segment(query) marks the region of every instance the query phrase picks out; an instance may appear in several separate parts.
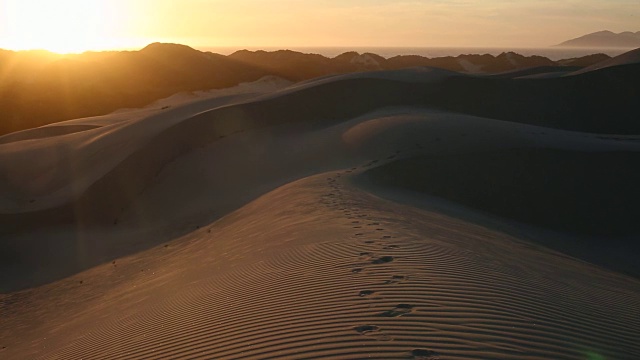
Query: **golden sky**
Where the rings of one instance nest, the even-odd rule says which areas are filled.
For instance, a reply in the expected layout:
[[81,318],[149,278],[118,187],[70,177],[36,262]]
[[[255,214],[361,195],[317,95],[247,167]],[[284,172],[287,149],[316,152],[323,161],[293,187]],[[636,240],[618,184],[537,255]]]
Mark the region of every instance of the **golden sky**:
[[237,0],[233,1],[205,0],[0,0],[0,48],[19,50],[26,49],[45,49],[60,52],[132,48],[136,49],[153,42],[177,42],[196,47],[239,47],[388,46],[406,47],[423,46],[479,47],[540,47],[552,45],[588,33],[607,29],[615,32],[640,30],[640,6],[637,0],[576,1],[546,0],[329,0]]

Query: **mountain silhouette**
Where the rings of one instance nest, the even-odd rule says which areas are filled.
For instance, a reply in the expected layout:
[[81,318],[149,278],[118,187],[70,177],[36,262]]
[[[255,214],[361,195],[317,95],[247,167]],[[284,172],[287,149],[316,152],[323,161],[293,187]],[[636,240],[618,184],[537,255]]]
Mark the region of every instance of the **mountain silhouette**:
[[430,58],[419,56],[398,56],[387,59],[376,54],[348,52],[332,58],[316,54],[308,54],[287,50],[270,52],[240,50],[228,56],[196,50],[185,45],[154,43],[138,51],[89,52],[75,55],[59,55],[42,51],[19,52],[0,50],[0,112],[4,115],[0,126],[0,135],[75,118],[103,115],[122,108],[140,107],[177,93],[230,87],[245,82],[251,82],[272,74],[294,82],[330,75],[377,70],[392,70],[422,66],[434,67],[464,73],[500,73],[522,69],[542,68],[559,70],[574,71],[576,66],[585,67],[609,59],[605,54],[555,62],[540,56],[527,57],[510,52],[497,55],[462,55],[455,57]]
[[576,47],[599,48],[635,48],[640,47],[640,31],[635,33],[627,31],[628,32],[614,33],[606,30],[589,34],[573,39],[564,42],[556,46],[565,47]]

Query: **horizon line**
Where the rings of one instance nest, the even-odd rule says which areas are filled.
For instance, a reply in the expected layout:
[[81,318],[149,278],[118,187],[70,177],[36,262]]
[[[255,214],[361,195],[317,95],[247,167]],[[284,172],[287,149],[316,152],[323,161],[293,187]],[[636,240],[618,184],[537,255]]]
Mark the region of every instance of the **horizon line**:
[[92,49],[76,52],[58,52],[42,48],[20,49],[0,47],[0,50],[15,52],[44,52],[57,55],[79,55],[87,53],[114,52],[139,51],[153,44],[173,44],[186,46],[196,50],[205,52],[212,49],[231,49],[256,51],[265,50],[291,50],[302,49],[306,50],[311,49],[414,49],[482,49],[505,50],[511,49],[518,50],[532,50],[536,49],[545,50],[557,49],[576,50],[632,50],[636,47],[582,47],[553,45],[545,46],[497,46],[493,45],[467,46],[430,46],[424,45],[406,46],[384,45],[341,45],[337,46],[315,45],[291,45],[283,46],[271,45],[267,46],[253,45],[200,45],[196,46],[178,42],[164,41],[153,41],[143,46],[129,47],[123,47],[104,49]]

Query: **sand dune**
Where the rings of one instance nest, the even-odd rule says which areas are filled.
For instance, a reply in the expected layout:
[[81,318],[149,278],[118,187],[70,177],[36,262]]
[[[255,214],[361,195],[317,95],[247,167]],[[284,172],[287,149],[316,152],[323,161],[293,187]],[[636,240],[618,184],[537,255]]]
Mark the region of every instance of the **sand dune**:
[[90,125],[70,125],[66,126],[50,126],[38,128],[32,130],[14,133],[0,137],[0,145],[3,144],[19,141],[39,139],[75,133],[97,128],[100,126]]
[[542,66],[540,67],[536,67],[505,72],[503,73],[494,74],[488,75],[495,78],[520,78],[539,77],[562,76],[573,71],[576,71],[580,69],[579,67],[571,67],[567,66],[559,67]]
[[276,190],[222,220],[162,247],[103,265],[41,290],[48,292],[47,301],[33,299],[26,310],[18,295],[4,299],[16,313],[3,324],[12,329],[12,335],[3,334],[6,357],[50,359],[75,358],[349,358],[412,359],[427,354],[433,358],[522,359],[538,358],[581,359],[592,354],[609,358],[632,358],[640,352],[636,341],[640,326],[633,312],[638,302],[639,282],[533,246],[499,233],[452,218],[387,202],[354,189],[342,180],[350,174],[342,171],[319,175]]
[[[609,82],[598,75],[587,78],[575,77],[576,82],[547,78],[545,82],[502,79],[483,79],[459,75],[444,70],[410,69],[399,71],[341,75],[300,84],[267,95],[218,97],[146,116],[132,122],[123,122],[61,137],[52,137],[27,145],[21,142],[7,143],[0,155],[0,163],[10,177],[3,179],[5,194],[0,202],[0,212],[5,214],[32,213],[38,211],[55,210],[51,213],[32,215],[51,222],[73,219],[79,213],[89,222],[113,222],[121,209],[127,207],[132,197],[142,191],[163,166],[180,155],[238,132],[284,124],[326,127],[383,107],[396,106],[432,106],[514,121],[545,124],[556,123],[563,128],[592,131],[599,128],[612,131],[625,129],[635,132],[638,123],[630,120],[637,109],[625,101],[634,94],[619,83],[615,90],[607,92],[607,101],[568,107],[566,101],[583,104],[583,98],[601,97],[601,91],[593,87],[579,89],[587,93],[579,97],[567,90],[585,81],[592,84]],[[503,101],[536,107],[522,113],[517,106],[499,106]],[[610,110],[617,117],[604,123],[596,116]],[[21,225],[12,217],[4,217],[15,226]],[[99,199],[109,193],[109,205]],[[37,157],[37,161],[24,166],[30,157]],[[34,173],[47,174],[48,178],[34,177]],[[91,205],[97,202],[105,205],[98,208]],[[631,84],[631,78],[620,77]],[[537,105],[544,100],[545,107]],[[107,147],[113,150],[99,152]],[[635,74],[636,68],[626,75]]]
[[[205,110],[245,101],[268,91],[282,87],[287,82],[266,86],[262,80],[253,85],[189,97],[187,101],[164,100],[144,110],[117,112],[112,115],[97,118],[79,119],[39,128],[15,133],[0,137],[0,162],[5,172],[2,190],[5,194],[0,202],[0,214],[29,212],[57,207],[71,201],[85,191],[87,187],[111,171],[124,159],[137,151],[161,132]],[[42,184],[31,181],[34,173],[50,173],[49,178]],[[23,141],[42,137],[42,141],[26,143]],[[181,103],[185,103],[176,108],[171,107]],[[31,158],[36,161],[24,161]],[[46,197],[38,196],[46,193]]]
[[[476,116],[482,112],[470,107],[474,89],[531,94],[512,84],[528,80],[477,78],[439,70],[417,69],[328,77],[286,87],[279,81],[259,90],[209,94],[200,99],[184,93],[145,109],[121,111],[106,117],[73,120],[56,126],[71,128],[65,133],[43,128],[0,139],[0,312],[0,356],[9,359],[163,359],[377,358],[382,359],[632,359],[640,356],[640,281],[608,261],[618,255],[621,264],[632,264],[637,241],[636,161],[640,148],[640,136],[584,132],[586,125],[547,127],[516,120]],[[556,210],[572,215],[587,207],[607,206],[594,221],[618,220],[586,236],[574,227],[555,227],[553,222],[519,216],[515,210],[525,201],[544,209],[552,199],[516,189],[550,179],[551,196],[566,195]],[[465,197],[464,184],[470,181],[491,204],[506,208],[482,207]],[[530,80],[559,92],[576,84],[568,78]],[[571,154],[568,166],[521,154]],[[459,99],[447,100],[442,93],[469,86]],[[381,178],[392,181],[374,186],[362,183],[363,177]],[[409,187],[427,194],[443,196],[446,200],[406,194]],[[617,184],[610,175],[628,167],[625,181]],[[523,175],[520,183],[506,180],[515,167]],[[560,180],[536,171],[536,165],[552,174],[565,171]],[[583,186],[563,194],[562,187],[578,182]],[[516,103],[511,111],[526,112],[528,103]],[[607,83],[595,75],[569,77]],[[427,180],[441,185],[442,194],[425,185]],[[447,185],[462,190],[449,197]],[[607,262],[589,258],[598,251]],[[500,191],[482,189],[499,185]]]

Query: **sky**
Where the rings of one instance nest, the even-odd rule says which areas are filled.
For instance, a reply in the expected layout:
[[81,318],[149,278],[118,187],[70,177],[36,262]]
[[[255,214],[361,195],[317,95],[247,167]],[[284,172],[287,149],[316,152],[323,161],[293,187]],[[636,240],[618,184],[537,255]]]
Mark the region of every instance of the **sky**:
[[232,1],[206,0],[0,0],[0,48],[16,50],[43,49],[59,52],[80,52],[88,50],[138,49],[152,42],[175,42],[197,47],[373,47],[546,47],[589,33],[602,30],[640,32],[640,0],[436,0],[236,0]]

